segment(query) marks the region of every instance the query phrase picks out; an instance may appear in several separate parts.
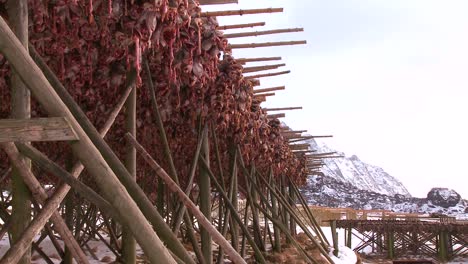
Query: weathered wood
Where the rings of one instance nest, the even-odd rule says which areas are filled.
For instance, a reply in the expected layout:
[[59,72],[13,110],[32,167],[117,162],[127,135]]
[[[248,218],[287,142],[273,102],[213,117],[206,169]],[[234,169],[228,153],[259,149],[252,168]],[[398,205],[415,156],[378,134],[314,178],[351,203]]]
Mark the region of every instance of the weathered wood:
[[[208,221],[211,223],[211,184],[210,178],[206,168],[201,167],[199,171],[198,183],[199,189],[199,204],[200,210]],[[202,252],[206,263],[213,263],[212,239],[210,232],[204,227],[200,227],[201,247]],[[210,160],[210,148],[208,134],[209,133],[205,133],[202,145],[201,154],[206,160]],[[208,162],[208,168],[210,165]]]
[[[11,236],[12,242],[16,242],[20,237],[22,233],[27,227],[31,219],[31,196],[29,191],[17,169],[13,168],[11,180],[12,186],[12,219]],[[7,0],[6,7],[9,19],[9,23],[18,39],[25,48],[27,48],[29,31],[28,33],[28,0]],[[22,81],[19,75],[13,70],[11,76],[11,118],[20,119],[25,119],[30,118],[31,113],[30,92]],[[23,257],[17,262],[20,264],[29,264],[31,261],[31,251],[28,246]],[[25,161],[30,168],[30,163],[25,159]],[[2,136],[2,132],[0,129],[0,139]]]
[[131,135],[127,133],[125,137],[134,145],[138,152],[142,155],[145,160],[155,171],[157,176],[166,182],[168,188],[178,196],[181,201],[187,208],[197,219],[200,225],[204,227],[210,234],[215,242],[223,248],[226,253],[231,259],[235,263],[240,263],[244,264],[246,263],[242,257],[233,249],[229,243],[217,230],[190,199],[171,178],[164,170],[149,154]]
[[237,58],[236,61],[242,63],[254,62],[267,61],[271,61],[282,60],[282,57],[258,57],[256,58]]
[[270,13],[283,12],[283,8],[266,8],[262,9],[257,9],[237,10],[216,11],[206,12],[199,13],[201,17],[224,16],[229,16],[238,15],[243,16],[241,15],[255,14]]
[[223,4],[238,3],[238,0],[199,0],[199,4],[202,5],[214,5]]
[[286,116],[285,113],[281,113],[279,114],[275,114],[267,115],[267,118],[271,119],[278,118],[284,118]]
[[[9,62],[11,66],[20,76],[22,80],[28,87],[36,99],[49,115],[54,116],[63,116],[68,119],[72,127],[80,139],[71,144],[72,151],[78,157],[88,170],[103,193],[105,197],[112,205],[121,214],[125,224],[131,227],[133,233],[149,260],[154,263],[160,263],[161,261],[169,263],[175,263],[175,261],[151,227],[133,200],[119,181],[107,162],[103,158],[101,154],[103,151],[98,150],[73,115],[58,95],[51,86],[43,74],[11,31],[4,19],[0,17],[0,51]],[[94,129],[96,137],[102,140]]]
[[264,111],[276,111],[291,110],[300,110],[304,108],[301,107],[284,107],[280,108],[263,108]]
[[280,67],[282,67],[286,65],[287,64],[283,63],[281,64],[276,64],[270,65],[258,66],[248,67],[244,67],[242,71],[244,73],[248,73],[262,71],[276,69]]
[[265,77],[269,77],[281,75],[285,74],[289,74],[290,73],[289,69],[288,71],[275,72],[271,73],[261,74],[248,76],[244,76],[245,79],[253,79]]
[[[28,187],[36,201],[44,205],[48,198],[47,194],[29,168],[29,164],[25,163],[16,147],[13,143],[0,143],[0,147],[5,151],[13,165],[18,169],[18,171],[24,182]],[[64,221],[56,210],[52,210],[47,212],[38,224],[45,222],[50,218],[54,224],[54,228],[60,235],[73,254],[78,263],[88,264],[87,258]],[[26,236],[22,236],[8,251],[0,261],[0,264],[17,263],[21,257],[29,247],[25,246],[31,244],[35,236],[40,230],[37,225],[30,227],[28,227]],[[55,204],[55,208],[57,208],[59,204]]]
[[285,33],[300,32],[304,31],[304,29],[302,28],[289,28],[285,29],[281,29],[269,30],[262,31],[246,32],[236,33],[224,34],[224,37],[229,38],[249,37],[254,36],[268,35],[275,34]]
[[276,94],[274,93],[265,93],[261,94],[254,94],[253,97],[255,98],[264,97],[273,96]]
[[238,24],[228,25],[218,26],[217,29],[220,30],[225,30],[234,29],[243,28],[254,27],[261,26],[265,26],[265,22],[253,22],[255,23],[250,23]]
[[307,44],[307,41],[306,40],[302,40],[300,41],[285,41],[273,42],[257,43],[237,44],[231,44],[228,46],[230,49],[234,49],[253,48],[264,47],[283,46],[298,45],[302,45]]
[[[157,233],[164,241],[169,249],[179,258],[188,263],[194,263],[192,258],[187,252],[181,243],[174,234],[143,191],[136,183],[128,172],[125,167],[108,145],[103,139],[103,133],[107,132],[116,116],[119,108],[118,105],[101,132],[98,132],[86,115],[76,103],[66,89],[60,82],[57,77],[44,62],[34,48],[30,44],[30,53],[34,60],[39,66],[44,73],[51,84],[54,90],[69,109],[73,115],[77,117],[77,121],[82,127],[103,156],[107,162],[111,163],[112,168],[134,200],[135,200],[145,216],[152,225]],[[136,77],[136,69],[131,69],[126,79],[127,81],[125,93],[119,103],[123,105],[132,87],[135,83]],[[81,170],[83,165],[77,164],[76,170]]]
[[0,142],[12,142],[45,141],[59,141],[78,140],[78,137],[64,117],[54,117],[52,118],[19,119],[0,119]]
[[257,94],[265,92],[269,92],[281,90],[285,90],[285,86],[279,86],[277,87],[265,88],[253,90],[254,95]]
[[[131,232],[127,227],[123,226],[122,233],[122,248],[121,246],[122,261],[127,264],[136,264],[136,244]],[[134,87],[128,98],[126,103],[125,122],[125,127],[126,131],[136,137],[136,117],[137,91],[136,87]],[[136,152],[135,148],[131,145],[127,143],[125,152],[125,165],[128,171],[136,181]]]

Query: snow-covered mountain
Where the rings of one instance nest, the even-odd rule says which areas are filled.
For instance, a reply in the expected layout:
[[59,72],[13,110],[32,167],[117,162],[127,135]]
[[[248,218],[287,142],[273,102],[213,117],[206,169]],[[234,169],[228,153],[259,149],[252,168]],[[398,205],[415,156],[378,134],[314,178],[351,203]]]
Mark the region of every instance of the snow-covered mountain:
[[343,153],[332,149],[322,142],[317,142],[313,139],[308,142],[313,150],[317,150],[317,153],[322,153],[337,152],[337,155],[344,156],[344,158],[324,159],[325,164],[321,171],[326,175],[350,184],[361,190],[366,190],[388,195],[401,194],[405,196],[410,196],[408,191],[401,182],[394,177],[390,175],[381,168],[373,165],[368,164],[362,161],[355,155],[348,157]]
[[325,159],[322,171],[323,175],[317,175],[309,176],[307,183],[302,189],[302,192],[309,204],[331,207],[362,209],[370,210],[375,209],[389,210],[396,212],[432,214],[442,214],[464,219],[468,219],[468,201],[463,199],[456,191],[444,188],[434,188],[429,191],[426,198],[416,198],[412,197],[402,183],[379,167],[365,163],[356,156],[346,157],[344,153],[336,151],[321,143],[317,144],[314,140],[310,140],[311,147],[319,153],[337,152],[336,156],[343,156],[345,158]]

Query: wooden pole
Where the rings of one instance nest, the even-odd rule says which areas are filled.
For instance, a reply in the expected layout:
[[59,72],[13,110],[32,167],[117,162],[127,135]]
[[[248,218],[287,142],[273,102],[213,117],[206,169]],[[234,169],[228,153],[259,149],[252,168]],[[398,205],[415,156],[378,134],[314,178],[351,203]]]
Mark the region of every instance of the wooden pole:
[[[18,169],[13,166],[12,177],[12,203],[11,228],[12,242],[16,242],[20,237],[22,233],[27,227],[31,219],[31,195],[26,185],[19,174]],[[21,43],[27,50],[28,42],[28,0],[8,0],[6,4],[10,25]],[[30,118],[31,114],[30,105],[30,92],[17,73],[13,70],[11,78],[11,117],[17,119],[25,119]],[[29,246],[25,252],[24,256],[17,262],[20,264],[29,264],[31,261],[31,250]],[[25,159],[26,165],[30,168],[30,162]]]
[[288,33],[297,32],[301,32],[305,30],[302,28],[288,28],[286,29],[279,29],[262,31],[246,32],[236,33],[224,34],[224,37],[229,38],[249,37],[254,36],[268,35],[273,34]]
[[281,64],[268,65],[260,66],[248,67],[244,67],[242,72],[244,73],[259,72],[257,71],[271,70],[276,69],[280,67],[282,67],[286,65],[287,64],[283,63]]
[[245,79],[252,79],[266,77],[278,76],[279,75],[288,74],[290,73],[289,69],[288,71],[284,71],[271,73],[261,74],[248,76],[244,76]]
[[276,111],[291,110],[300,110],[304,108],[301,107],[285,107],[281,108],[263,108],[264,111]]
[[229,243],[217,230],[198,208],[190,199],[161,167],[156,162],[138,142],[130,135],[126,133],[126,138],[135,146],[137,150],[155,171],[157,176],[165,181],[169,189],[177,195],[181,201],[187,208],[198,220],[199,224],[205,228],[212,236],[213,240],[221,246],[234,263],[239,263],[246,264],[242,257],[233,249]]
[[[27,235],[23,236],[12,246],[1,260],[0,264],[17,263],[28,249],[34,238],[41,229],[37,229],[37,225],[49,219],[54,223],[55,229],[61,236],[78,262],[86,264],[88,263],[86,256],[74,238],[73,235],[66,225],[65,221],[61,217],[59,213],[55,210],[45,215],[46,219],[42,218],[38,220],[39,222],[31,228],[26,231]],[[44,205],[48,197],[47,193],[42,187],[37,179],[35,178],[30,169],[30,164],[24,162],[22,157],[16,147],[13,143],[1,143],[0,145],[8,156],[10,160],[18,170],[18,172],[36,200],[40,203]]]
[[230,44],[229,47],[231,49],[236,49],[251,48],[266,47],[281,46],[300,45],[307,44],[307,42],[306,40],[303,40],[299,41],[287,41],[273,42],[257,43],[237,44]]
[[[125,128],[127,132],[136,138],[136,117],[137,91],[136,86],[134,86],[128,98],[126,103],[125,120]],[[136,244],[131,232],[127,226],[123,226],[122,233],[122,245],[121,249],[122,261],[129,264],[136,264]],[[127,142],[126,144],[125,157],[125,165],[128,171],[135,180],[136,182],[136,150],[132,145]]]
[[285,86],[279,86],[277,87],[265,88],[254,90],[253,91],[254,95],[255,94],[266,92],[269,92],[281,90],[285,90]]
[[281,114],[275,114],[267,115],[267,118],[271,119],[278,118],[284,118],[285,116],[285,114],[283,113],[279,113]]
[[[205,168],[201,167],[199,171],[199,191],[200,189],[199,198],[200,210],[208,221],[211,222],[211,183],[210,178]],[[200,227],[201,243],[201,249],[206,263],[213,263],[212,244],[212,238],[210,234],[207,229]],[[208,133],[204,133],[204,137],[202,145],[201,156],[203,156],[206,160],[210,161],[210,149],[209,142]],[[207,166],[210,166],[209,162]]]
[[253,97],[255,98],[264,97],[273,96],[276,94],[274,93],[265,93],[261,94],[254,94]]
[[[120,108],[125,102],[127,93],[129,94],[136,78],[136,72],[134,69],[130,71],[127,77],[127,88],[121,100],[115,110],[110,116],[102,131],[98,132],[86,115],[76,103],[66,89],[60,82],[57,77],[44,62],[30,44],[30,54],[43,72],[55,91],[67,106],[74,116],[78,117],[77,121],[82,127],[103,156],[112,166],[112,169],[116,172],[118,177],[144,214],[153,226],[158,235],[163,239],[169,249],[179,258],[188,263],[194,263],[191,257],[161,216],[141,188],[136,183],[128,172],[125,167],[109,146],[103,139],[103,135],[109,130],[112,123],[118,114]],[[77,176],[83,168],[82,164],[77,164]]]
[[283,12],[283,8],[265,8],[263,9],[258,9],[238,10],[217,11],[208,12],[204,12],[200,13],[200,16],[203,17],[224,16],[229,16],[238,15],[242,16],[243,15],[254,14],[275,13],[279,12]]
[[220,30],[225,30],[234,29],[243,28],[254,27],[261,26],[265,26],[265,22],[253,22],[255,23],[250,23],[238,24],[230,25],[218,26],[217,29]]
[[[44,108],[47,113],[52,116],[63,116],[67,118],[80,139],[80,140],[71,144],[72,151],[81,161],[85,166],[93,177],[106,198],[122,216],[126,224],[131,227],[133,234],[151,262],[156,263],[163,261],[170,263],[175,263],[175,261],[164,246],[143,215],[133,200],[128,194],[125,188],[121,185],[113,171],[109,166],[102,156],[103,151],[98,150],[76,119],[51,86],[43,74],[11,31],[3,18],[0,17],[0,51],[9,62],[12,67],[20,76],[22,80],[28,87],[37,100]],[[102,140],[95,130],[95,135],[101,142]]]
[[242,63],[254,62],[267,61],[271,61],[282,60],[282,57],[258,57],[256,58],[237,58],[236,61]]
[[202,5],[214,5],[223,4],[238,3],[238,0],[199,0],[199,4]]

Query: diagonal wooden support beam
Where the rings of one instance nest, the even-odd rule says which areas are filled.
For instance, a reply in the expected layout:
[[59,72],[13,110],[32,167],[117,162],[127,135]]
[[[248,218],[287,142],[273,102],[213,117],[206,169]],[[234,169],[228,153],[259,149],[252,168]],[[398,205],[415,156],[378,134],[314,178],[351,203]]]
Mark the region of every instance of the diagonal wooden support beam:
[[265,88],[253,90],[253,93],[256,94],[264,92],[271,92],[279,90],[285,90],[285,86],[279,86],[275,87]]
[[244,15],[253,14],[272,13],[279,12],[283,12],[283,8],[265,8],[263,9],[257,9],[237,10],[216,11],[208,12],[204,12],[200,13],[201,18],[202,17],[219,16],[227,16],[240,15],[240,16]]
[[176,262],[154,231],[134,201],[120,182],[112,169],[101,154],[70,110],[64,103],[57,93],[51,86],[44,75],[37,66],[13,33],[6,23],[4,19],[0,17],[0,53],[2,53],[30,90],[36,99],[44,108],[49,115],[54,116],[63,116],[67,118],[80,139],[70,145],[74,154],[83,163],[95,180],[102,192],[104,196],[122,216],[123,224],[129,226],[133,234],[147,256],[152,263],[176,263]]
[[218,231],[183,191],[172,179],[164,170],[149,154],[136,140],[134,137],[133,138],[128,132],[125,136],[128,141],[136,148],[139,153],[144,159],[155,171],[157,176],[166,182],[168,188],[178,196],[181,201],[187,208],[197,219],[200,225],[204,227],[212,236],[213,240],[221,247],[231,259],[234,263],[239,264],[246,264],[245,260],[240,256],[238,252],[234,250],[230,244]]
[[244,76],[245,79],[253,79],[265,77],[269,77],[281,75],[285,74],[289,74],[290,73],[289,69],[288,71],[275,72],[271,73],[261,74],[248,76]]
[[[36,225],[26,231],[28,235],[23,235],[21,239],[11,247],[2,259],[1,258],[0,264],[17,263],[27,248],[27,245],[31,244],[35,236],[41,230],[36,228],[42,223],[45,223],[50,217],[54,224],[54,228],[60,235],[70,249],[76,260],[80,263],[86,264],[89,263],[86,256],[74,238],[73,235],[66,225],[64,221],[56,210],[48,210],[49,214],[42,216],[41,220],[36,220]],[[13,143],[0,143],[0,147],[5,151],[13,165],[17,168],[26,185],[27,185],[35,199],[40,203],[44,205],[46,200],[49,198],[46,192],[42,187],[39,182],[29,169],[27,165],[21,157],[19,151]],[[57,208],[59,204],[52,204],[53,208]]]
[[66,119],[62,117],[53,117],[51,118],[19,119],[0,119],[0,142],[18,142],[51,141],[59,141],[78,140],[78,137]]
[[306,40],[303,40],[299,41],[285,41],[273,42],[257,43],[237,44],[230,44],[228,47],[228,48],[233,49],[252,48],[267,47],[280,46],[299,45],[307,44],[307,42]]
[[257,36],[274,34],[287,33],[297,32],[301,32],[305,30],[302,28],[288,28],[286,29],[280,29],[270,30],[260,31],[248,32],[232,33],[228,34],[224,34],[224,37],[229,38],[235,38],[246,37]]
[[199,0],[199,4],[202,5],[216,5],[223,4],[238,3],[238,0]]

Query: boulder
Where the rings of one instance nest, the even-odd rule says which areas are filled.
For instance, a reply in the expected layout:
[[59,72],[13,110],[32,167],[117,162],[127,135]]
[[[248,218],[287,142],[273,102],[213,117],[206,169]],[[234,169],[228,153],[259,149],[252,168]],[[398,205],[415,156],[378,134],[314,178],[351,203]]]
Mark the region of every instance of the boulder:
[[446,208],[452,207],[457,205],[460,202],[461,198],[460,194],[459,194],[455,191],[451,189],[445,188],[432,188],[429,192],[427,196],[427,200],[433,204],[439,206]]

